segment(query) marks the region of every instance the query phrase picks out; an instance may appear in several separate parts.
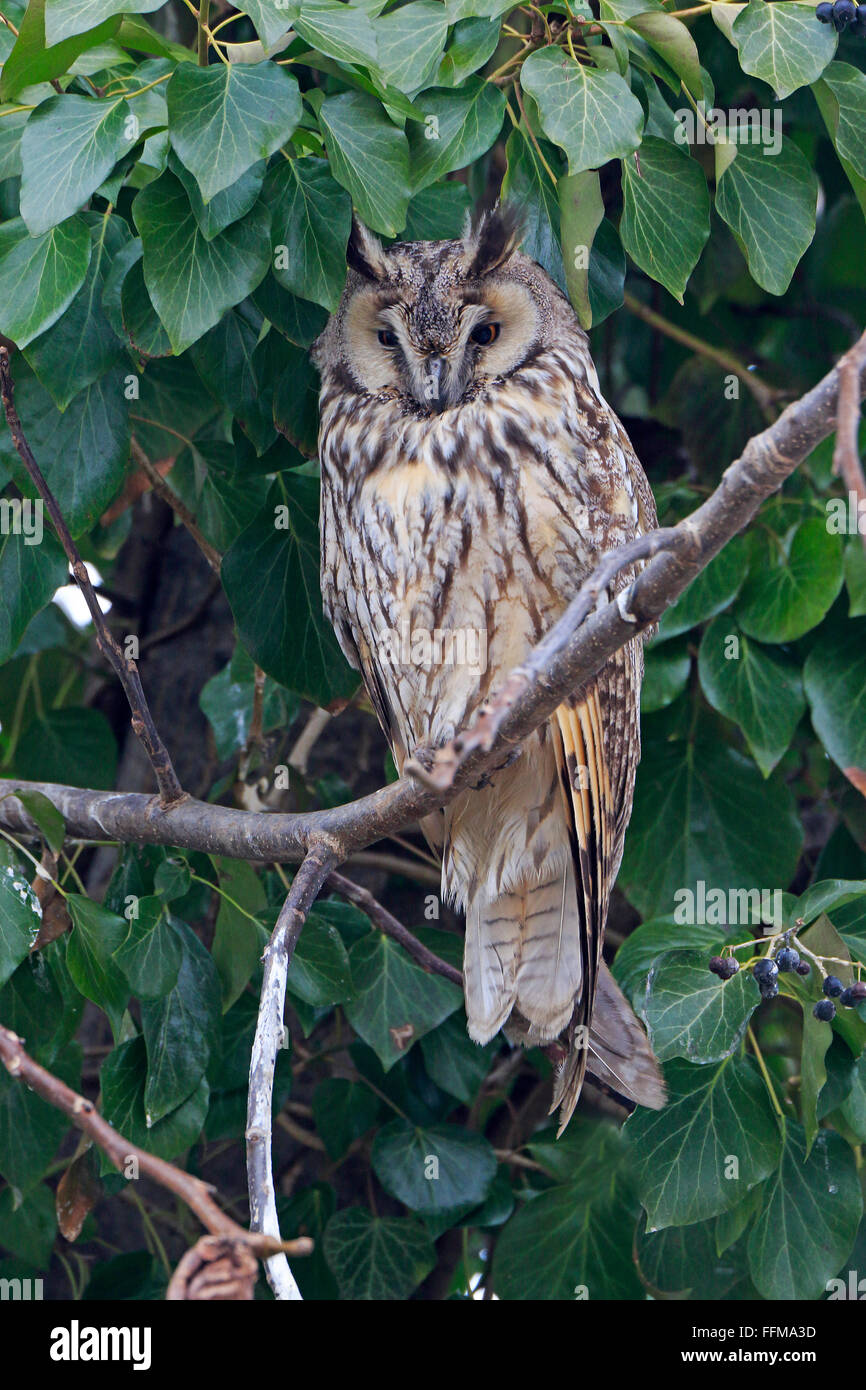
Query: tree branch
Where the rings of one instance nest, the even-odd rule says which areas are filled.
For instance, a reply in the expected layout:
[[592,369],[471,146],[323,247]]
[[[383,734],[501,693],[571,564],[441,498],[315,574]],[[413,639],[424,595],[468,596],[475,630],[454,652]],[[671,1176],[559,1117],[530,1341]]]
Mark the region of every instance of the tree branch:
[[[248,1187],[252,1230],[280,1240],[272,1167],[272,1109],[274,1073],[278,1051],[283,1044],[285,1030],[283,1020],[288,970],[301,929],[312,905],[339,856],[327,843],[312,844],[296,875],[279,915],[263,957],[264,971],[256,1031],[251,1054],[246,1137]],[[284,1254],[280,1253],[269,1258],[266,1265],[267,1278],[277,1300],[298,1301],[301,1295]]]
[[462,987],[463,979],[461,971],[447,963],[426,947],[397,919],[364,888],[336,872],[331,872],[326,879],[325,886],[359,907],[381,931],[399,943],[416,962],[426,971],[437,974]]
[[[836,441],[833,459],[833,472],[841,477],[849,494],[853,494],[859,504],[866,508],[866,481],[859,455],[860,402],[859,378],[865,354],[863,339],[842,358],[839,364],[840,381]],[[866,531],[861,538],[866,549]]]
[[99,647],[115,671],[126,695],[132,713],[131,726],[144,747],[157,781],[162,807],[169,807],[185,796],[168,752],[157,731],[145,697],[135,661],[124,656],[106,624],[87,571],[55,499],[26,440],[14,403],[14,387],[8,349],[0,345],[0,392],[13,442],[25,468],[44,502],[92,617]]

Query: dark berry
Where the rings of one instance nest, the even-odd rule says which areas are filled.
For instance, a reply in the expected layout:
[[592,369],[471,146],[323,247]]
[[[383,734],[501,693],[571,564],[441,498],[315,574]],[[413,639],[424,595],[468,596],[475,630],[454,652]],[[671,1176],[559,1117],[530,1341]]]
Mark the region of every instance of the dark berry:
[[814,1005],[813,1012],[814,1017],[819,1020],[829,1022],[835,1017],[836,1007],[831,999],[822,999]]
[[807,976],[811,973],[811,968],[808,962],[801,960],[796,968],[796,973],[801,976]]
[[834,0],[832,20],[835,29],[840,33],[857,18],[857,8],[852,0]]
[[858,37],[866,37],[866,5],[861,4],[858,9],[856,22],[851,26],[851,33]]
[[839,1003],[845,1007],[854,1007],[866,998],[866,983],[858,982],[846,988],[842,991],[839,997]]
[[827,997],[836,998],[841,995],[844,987],[842,982],[836,976],[828,975],[823,982],[823,992]]
[[779,993],[779,988],[777,979],[771,979],[764,978],[759,981],[759,986],[762,999],[774,999]]
[[799,955],[797,951],[789,947],[783,947],[778,953],[775,959],[778,970],[784,973],[791,973],[796,970],[799,963]]
[[830,23],[833,15],[833,3],[819,3],[816,9],[816,18],[823,23]]
[[753,977],[760,982],[762,980],[775,981],[778,973],[778,968],[775,962],[767,957],[758,960],[752,968]]
[[725,978],[726,966],[726,961],[721,957],[717,956],[710,959],[709,964],[709,971],[721,978]]

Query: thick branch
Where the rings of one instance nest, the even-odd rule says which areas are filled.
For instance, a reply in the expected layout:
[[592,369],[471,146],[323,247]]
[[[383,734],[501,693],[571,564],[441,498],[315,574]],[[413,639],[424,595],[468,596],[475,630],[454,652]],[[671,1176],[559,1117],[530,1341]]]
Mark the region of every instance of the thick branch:
[[[866,483],[859,453],[860,400],[859,377],[864,358],[864,346],[862,341],[839,362],[840,379],[837,428],[832,470],[841,477],[848,492],[854,496],[859,504],[866,508]],[[863,532],[863,543],[866,548],[866,532]]]
[[[287,975],[296,943],[309,910],[339,857],[325,845],[314,845],[306,856],[294,879],[263,956],[264,970],[257,1026],[251,1054],[246,1137],[248,1186],[252,1230],[280,1239],[273,1178],[271,1149],[273,1086],[277,1052],[284,1043],[285,1030],[283,1021]],[[267,1277],[277,1300],[301,1300],[301,1295],[284,1254],[278,1254],[266,1261]]]
[[144,747],[156,778],[162,804],[167,807],[183,798],[184,794],[168,752],[157,731],[144,694],[136,664],[131,658],[126,658],[108,628],[84,564],[54,497],[24,436],[22,425],[14,404],[14,386],[7,347],[0,345],[0,392],[13,441],[24,466],[44,502],[92,617],[100,649],[113,667],[124,690],[132,713],[132,727]]

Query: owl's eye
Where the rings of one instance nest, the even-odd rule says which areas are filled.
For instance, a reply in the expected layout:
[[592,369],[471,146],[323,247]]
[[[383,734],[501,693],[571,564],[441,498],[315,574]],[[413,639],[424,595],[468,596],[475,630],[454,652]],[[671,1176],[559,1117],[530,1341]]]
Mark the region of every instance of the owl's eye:
[[488,346],[495,342],[500,333],[500,325],[497,323],[483,323],[474,328],[470,334],[471,341],[481,346]]
[[378,341],[382,346],[390,349],[397,347],[398,343],[397,335],[391,330],[382,329],[378,331]]

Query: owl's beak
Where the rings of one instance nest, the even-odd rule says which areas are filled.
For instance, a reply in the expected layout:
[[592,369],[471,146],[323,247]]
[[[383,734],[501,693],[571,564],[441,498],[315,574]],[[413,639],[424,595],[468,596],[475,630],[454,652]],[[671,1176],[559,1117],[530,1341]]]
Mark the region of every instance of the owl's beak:
[[425,404],[433,411],[440,412],[447,403],[443,396],[444,381],[447,365],[446,359],[442,355],[434,354],[426,358],[424,366],[423,383],[423,391]]

